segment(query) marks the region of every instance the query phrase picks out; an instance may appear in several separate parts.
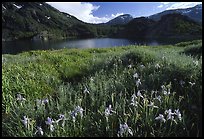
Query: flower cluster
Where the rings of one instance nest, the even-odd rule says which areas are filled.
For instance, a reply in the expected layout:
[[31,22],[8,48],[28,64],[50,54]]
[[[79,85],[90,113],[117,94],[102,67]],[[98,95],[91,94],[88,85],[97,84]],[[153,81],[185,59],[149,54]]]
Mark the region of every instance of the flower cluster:
[[141,86],[141,81],[139,77],[139,75],[140,74],[136,73],[132,76],[137,79],[136,81],[136,85],[138,88],[140,84]]
[[41,100],[37,99],[36,101],[37,105],[37,107],[41,107],[40,106],[48,104],[49,100],[46,98]]
[[164,113],[166,114],[166,119],[165,119],[163,114],[159,114],[159,116],[154,119],[157,120],[158,120],[165,123],[168,119],[169,120],[175,121],[175,116],[177,116],[177,117],[181,122],[182,116],[181,118],[181,114],[179,110],[180,109],[176,109],[173,113],[171,109],[167,110],[166,109]]
[[118,136],[123,136],[123,134],[128,133],[133,136],[133,132],[132,131],[127,124],[128,123],[123,123],[125,124],[120,124],[120,128],[118,132]]
[[[57,126],[60,122],[61,123],[60,121],[62,121],[61,127],[62,126],[63,128],[67,119],[66,119],[64,114],[59,114],[59,118],[57,120],[53,120],[51,117],[47,117],[46,121],[45,119],[45,123],[49,128],[51,132],[53,132],[55,128],[55,124],[57,124]],[[82,118],[83,114],[84,109],[79,106],[77,106],[71,113],[71,115],[74,121],[76,117],[79,113]],[[29,129],[29,124],[31,124],[30,120],[31,119],[26,116],[23,116],[23,120],[22,118],[21,121],[25,127]],[[41,100],[38,99],[36,100],[37,106],[41,106],[46,104],[50,101],[46,98]],[[42,126],[37,125],[37,128],[34,134],[37,135],[42,135],[40,136],[44,135],[44,132],[42,128],[40,127]],[[26,100],[27,99],[23,98],[19,93],[17,96],[17,100],[20,101]],[[114,112],[111,107],[111,106],[110,104],[108,110],[110,114],[110,112]],[[106,112],[108,113],[107,110]]]
[[138,104],[137,99],[136,101],[137,97],[134,93],[131,97],[131,101],[130,105],[137,106]]
[[83,110],[84,112],[83,108],[82,108],[79,106],[77,106],[71,113],[70,115],[72,116],[74,123],[76,118],[76,117],[78,113],[79,113],[82,118],[83,116]]
[[162,89],[162,93],[165,95],[170,95],[170,88],[165,87],[167,86],[162,85],[161,87]]

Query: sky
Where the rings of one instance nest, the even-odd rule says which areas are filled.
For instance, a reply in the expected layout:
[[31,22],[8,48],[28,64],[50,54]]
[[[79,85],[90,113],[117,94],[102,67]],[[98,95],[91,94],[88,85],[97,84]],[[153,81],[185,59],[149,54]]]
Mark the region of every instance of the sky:
[[81,20],[88,23],[104,23],[120,15],[127,14],[131,14],[134,18],[144,16],[149,16],[166,10],[175,9],[179,9],[192,7],[198,4],[202,4],[202,2],[45,2],[47,3],[59,10],[59,11],[67,13],[74,16],[80,20]]

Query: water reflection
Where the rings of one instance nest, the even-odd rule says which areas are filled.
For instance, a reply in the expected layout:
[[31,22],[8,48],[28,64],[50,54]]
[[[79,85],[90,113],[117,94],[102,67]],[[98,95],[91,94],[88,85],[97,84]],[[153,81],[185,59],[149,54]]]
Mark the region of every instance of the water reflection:
[[36,50],[44,50],[53,49],[72,48],[83,48],[81,49],[88,48],[97,48],[114,47],[118,46],[135,45],[148,45],[153,46],[169,44],[173,44],[182,41],[177,39],[171,40],[170,39],[164,40],[165,39],[157,40],[150,40],[140,39],[134,40],[119,38],[120,39],[110,38],[94,38],[92,39],[87,39],[67,40],[57,40],[45,41],[39,40],[33,41],[27,40],[23,40],[8,42],[2,42],[2,54],[15,54],[20,53],[25,51]]

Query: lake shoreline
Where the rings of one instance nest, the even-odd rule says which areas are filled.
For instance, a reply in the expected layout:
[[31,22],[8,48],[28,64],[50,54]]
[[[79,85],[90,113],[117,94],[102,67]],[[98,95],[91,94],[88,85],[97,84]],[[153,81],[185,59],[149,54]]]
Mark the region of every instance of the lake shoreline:
[[[155,38],[157,37],[153,38],[146,39],[141,37],[136,39],[129,38],[112,38],[102,37],[104,38],[98,37],[100,38],[89,38],[83,39],[69,38],[54,40],[45,40],[47,41],[39,40],[19,40],[6,42],[2,42],[2,54],[15,54],[20,53],[24,51],[37,50],[59,49],[66,48],[92,48],[111,47],[119,46],[134,45],[148,45],[153,46],[164,45],[173,44],[184,41],[190,41],[195,40],[192,36],[192,38]],[[195,37],[196,39],[199,37]]]

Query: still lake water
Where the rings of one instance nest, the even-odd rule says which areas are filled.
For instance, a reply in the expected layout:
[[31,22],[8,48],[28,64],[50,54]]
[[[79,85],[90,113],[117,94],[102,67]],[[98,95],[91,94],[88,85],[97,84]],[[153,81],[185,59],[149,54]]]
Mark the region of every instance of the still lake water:
[[160,45],[173,44],[181,41],[179,40],[140,40],[132,40],[120,38],[121,39],[109,38],[94,38],[92,39],[86,39],[64,40],[55,40],[47,41],[37,40],[33,41],[29,40],[23,40],[7,42],[2,42],[2,54],[17,54],[25,51],[38,50],[61,49],[66,48],[100,48],[113,47],[131,45],[146,45],[155,46]]

